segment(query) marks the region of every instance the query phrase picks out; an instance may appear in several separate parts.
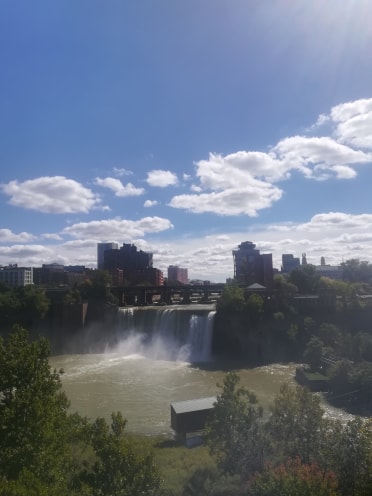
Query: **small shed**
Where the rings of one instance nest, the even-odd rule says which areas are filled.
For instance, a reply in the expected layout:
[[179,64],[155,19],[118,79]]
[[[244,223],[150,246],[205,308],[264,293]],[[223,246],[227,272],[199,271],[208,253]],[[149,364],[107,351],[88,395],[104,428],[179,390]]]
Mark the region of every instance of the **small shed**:
[[206,397],[202,398],[182,401],[171,403],[171,426],[177,435],[185,435],[189,433],[200,431],[204,429],[209,416],[213,409],[216,401],[216,397]]

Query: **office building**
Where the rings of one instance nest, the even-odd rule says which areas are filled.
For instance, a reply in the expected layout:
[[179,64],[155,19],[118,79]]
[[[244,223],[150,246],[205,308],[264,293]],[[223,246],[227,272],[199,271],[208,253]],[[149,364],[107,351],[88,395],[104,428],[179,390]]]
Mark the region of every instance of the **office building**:
[[8,266],[4,267],[0,267],[0,281],[4,283],[9,286],[14,287],[24,286],[33,284],[33,267],[18,267],[17,264]]
[[188,284],[188,269],[179,267],[177,266],[169,265],[167,273],[168,283],[175,283]]
[[282,272],[285,273],[289,273],[293,270],[299,267],[300,267],[300,258],[298,257],[294,257],[294,255],[292,254],[283,254],[282,257]]
[[98,243],[97,246],[97,269],[99,270],[103,270],[104,268],[104,255],[106,250],[118,249],[118,244],[116,243],[110,242],[112,243]]
[[237,250],[233,250],[234,268],[234,279],[239,284],[248,286],[252,284],[257,283],[267,287],[271,287],[273,280],[273,273],[272,254],[261,254],[254,243],[247,241],[240,244]]

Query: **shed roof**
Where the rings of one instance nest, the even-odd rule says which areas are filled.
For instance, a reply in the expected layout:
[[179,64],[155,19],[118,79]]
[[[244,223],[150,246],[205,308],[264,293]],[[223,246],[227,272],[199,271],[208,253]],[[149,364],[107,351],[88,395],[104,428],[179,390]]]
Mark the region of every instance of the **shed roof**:
[[213,408],[217,398],[215,397],[205,397],[203,398],[195,399],[182,401],[171,403],[171,406],[175,412],[178,414],[211,409]]

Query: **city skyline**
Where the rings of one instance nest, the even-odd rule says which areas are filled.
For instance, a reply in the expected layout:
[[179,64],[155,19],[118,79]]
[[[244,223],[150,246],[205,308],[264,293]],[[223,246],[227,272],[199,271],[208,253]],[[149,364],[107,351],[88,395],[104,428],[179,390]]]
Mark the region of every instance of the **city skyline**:
[[0,265],[39,266],[50,263],[97,267],[97,243],[130,243],[153,255],[153,266],[165,272],[170,265],[187,268],[189,278],[223,282],[234,275],[232,251],[242,242],[252,241],[262,253],[272,253],[274,267],[280,269],[282,254],[307,255],[307,262],[318,266],[323,255],[327,264],[337,265],[351,258],[372,261],[372,214],[369,191],[372,180],[372,74],[369,70],[372,4],[365,0],[270,1],[191,0],[187,2],[160,1],[126,2],[55,2],[21,2],[1,4],[0,28],[2,77],[0,81],[0,206]]

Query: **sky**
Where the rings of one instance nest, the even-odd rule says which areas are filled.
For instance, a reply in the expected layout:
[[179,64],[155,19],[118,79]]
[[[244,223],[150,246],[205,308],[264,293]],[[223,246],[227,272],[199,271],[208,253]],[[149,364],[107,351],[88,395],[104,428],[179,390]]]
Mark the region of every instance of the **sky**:
[[282,253],[305,254],[308,262],[318,265],[323,255],[327,264],[337,265],[351,258],[372,261],[372,58],[372,1],[366,0],[32,0],[0,0],[0,265],[39,266],[46,263],[96,267],[98,242],[132,243],[153,255],[153,265],[166,273],[169,264],[188,268],[189,278],[222,282],[233,276],[232,250],[245,241],[254,242],[261,253],[272,253],[274,266],[280,270]]

